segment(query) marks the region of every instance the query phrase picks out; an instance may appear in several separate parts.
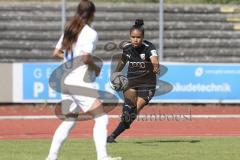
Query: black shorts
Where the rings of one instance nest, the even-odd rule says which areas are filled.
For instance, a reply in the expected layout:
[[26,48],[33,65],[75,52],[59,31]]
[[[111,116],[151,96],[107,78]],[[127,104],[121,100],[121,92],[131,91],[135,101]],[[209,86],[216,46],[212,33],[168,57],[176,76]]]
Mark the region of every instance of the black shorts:
[[143,98],[146,102],[145,105],[147,105],[150,101],[154,95],[155,94],[156,86],[157,85],[152,84],[154,85],[140,84],[142,85],[138,85],[127,88],[129,89],[133,89],[137,91],[137,93],[138,97],[139,97]]

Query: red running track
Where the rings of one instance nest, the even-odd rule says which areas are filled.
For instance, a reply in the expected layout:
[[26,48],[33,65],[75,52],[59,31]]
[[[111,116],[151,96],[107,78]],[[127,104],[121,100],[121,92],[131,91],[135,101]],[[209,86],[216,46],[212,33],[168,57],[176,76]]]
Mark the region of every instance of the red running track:
[[[137,121],[132,125],[131,129],[127,130],[121,137],[148,137],[171,136],[240,136],[240,119],[194,119],[190,121]],[[56,128],[59,124],[61,120],[2,120],[0,123],[0,139],[32,139],[47,138],[51,138]],[[93,121],[80,121],[71,133],[71,137],[78,138],[87,138],[92,137],[92,133]],[[109,131],[112,131],[117,124],[119,120],[110,120]]]
[[[153,121],[135,121],[131,128],[122,134],[121,137],[149,137],[172,136],[240,136],[240,118],[229,118],[195,119],[184,118],[179,120],[173,119],[160,119]],[[53,120],[0,120],[0,139],[34,139],[51,138],[56,128],[62,121],[54,118]],[[213,115],[213,114],[222,115],[228,114],[240,115],[240,107],[236,106],[232,107],[226,107],[210,106],[204,107],[196,106],[192,107],[188,106],[180,107],[175,106],[169,107],[160,107],[152,106],[146,109],[140,114],[151,114],[155,113],[166,114],[189,114],[189,109],[191,110],[191,114],[196,115],[202,114]],[[10,107],[0,107],[0,116],[11,115],[52,115],[52,109],[50,108],[36,107],[32,108],[26,107],[18,107],[14,108]],[[77,125],[73,130],[70,137],[73,138],[88,138],[92,137],[92,133],[93,121],[80,121]],[[113,130],[120,120],[116,119],[110,119],[109,128],[109,133]],[[120,113],[117,109],[110,113],[115,114]]]

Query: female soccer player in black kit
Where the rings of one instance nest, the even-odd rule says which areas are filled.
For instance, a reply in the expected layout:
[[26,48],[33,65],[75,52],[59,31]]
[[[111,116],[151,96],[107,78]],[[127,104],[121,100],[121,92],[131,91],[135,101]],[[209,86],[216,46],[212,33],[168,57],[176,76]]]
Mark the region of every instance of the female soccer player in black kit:
[[115,139],[124,131],[130,128],[131,123],[136,119],[137,115],[145,105],[147,105],[154,95],[156,86],[156,76],[160,71],[158,56],[155,46],[151,42],[144,40],[144,29],[143,27],[144,23],[142,19],[137,19],[133,25],[130,30],[130,42],[125,44],[123,47],[123,52],[115,70],[115,72],[121,72],[128,61],[128,70],[127,77],[129,82],[127,89],[123,91],[124,99],[123,109],[121,119],[121,121],[118,126],[107,139],[107,143],[116,143]]

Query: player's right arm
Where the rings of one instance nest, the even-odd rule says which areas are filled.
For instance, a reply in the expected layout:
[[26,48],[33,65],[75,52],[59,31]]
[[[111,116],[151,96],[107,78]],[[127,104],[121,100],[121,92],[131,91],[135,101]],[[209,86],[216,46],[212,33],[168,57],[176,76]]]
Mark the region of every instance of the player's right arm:
[[124,46],[122,56],[121,54],[121,58],[119,58],[118,63],[116,67],[115,72],[121,72],[126,64],[128,60],[127,53],[127,49],[126,48],[128,47]]
[[53,57],[63,59],[64,57],[64,51],[63,51],[59,49],[55,48],[53,52]]
[[[119,59],[118,63],[114,72],[121,72],[125,65],[126,65],[126,61],[122,58],[120,59]],[[122,56],[123,58],[123,55]]]
[[123,54],[122,52],[121,57],[118,57],[117,61],[117,65],[115,69],[111,74],[110,79],[110,87],[114,90],[119,91],[120,87],[119,89],[120,86],[115,84],[116,83],[111,82],[119,75],[121,75],[121,72],[126,64],[128,60],[127,56],[126,55],[126,51],[124,47],[123,49]]
[[62,47],[63,35],[62,35],[59,40],[53,52],[53,57],[57,58],[64,59],[64,51],[61,49]]

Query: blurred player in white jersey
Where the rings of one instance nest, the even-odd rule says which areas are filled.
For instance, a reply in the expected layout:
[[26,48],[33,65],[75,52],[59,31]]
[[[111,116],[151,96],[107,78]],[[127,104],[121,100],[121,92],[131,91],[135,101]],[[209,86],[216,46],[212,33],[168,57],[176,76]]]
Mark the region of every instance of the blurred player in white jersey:
[[[95,12],[95,5],[89,0],[81,0],[78,5],[77,10],[75,14],[66,25],[65,28],[64,33],[59,40],[53,53],[53,56],[57,58],[61,58],[65,61],[62,62],[72,61],[76,64],[76,58],[80,56],[79,63],[82,63],[82,65],[75,69],[65,78],[64,83],[68,85],[75,86],[83,86],[89,88],[94,88],[94,77],[100,75],[101,68],[94,62],[92,54],[96,48],[96,44],[98,39],[96,31],[89,26],[93,20]],[[71,94],[71,90],[69,90],[67,95],[66,92],[62,95],[62,99],[70,101],[68,119],[65,119],[58,127],[55,132],[47,159],[48,160],[57,160],[60,148],[69,135],[71,131],[77,122],[78,114],[81,108],[83,112],[90,114],[94,118],[95,122],[93,130],[93,137],[95,144],[97,156],[97,160],[120,160],[122,157],[109,157],[107,154],[106,145],[108,117],[104,111],[102,103],[99,98],[97,91],[93,94],[96,96],[91,96],[75,94]],[[91,81],[87,81],[87,79]]]

